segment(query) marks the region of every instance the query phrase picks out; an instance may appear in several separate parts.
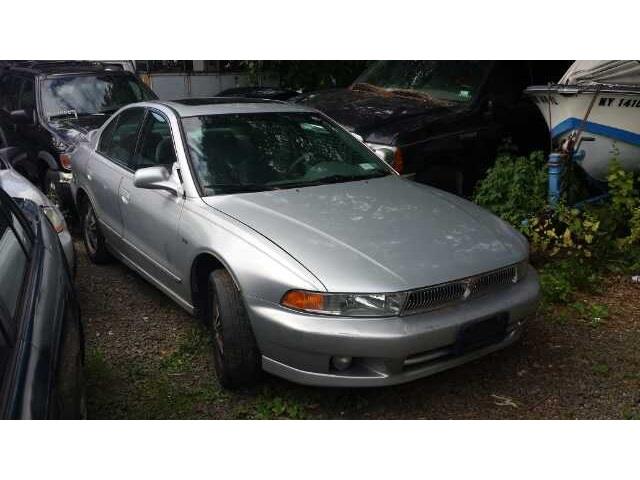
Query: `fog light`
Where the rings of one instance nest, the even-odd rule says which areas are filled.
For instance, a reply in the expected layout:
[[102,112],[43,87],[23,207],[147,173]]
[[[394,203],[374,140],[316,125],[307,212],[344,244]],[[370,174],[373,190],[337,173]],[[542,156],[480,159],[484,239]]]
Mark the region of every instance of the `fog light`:
[[346,356],[335,356],[331,358],[331,363],[334,368],[339,371],[343,371],[347,369],[351,366],[352,361],[352,357]]

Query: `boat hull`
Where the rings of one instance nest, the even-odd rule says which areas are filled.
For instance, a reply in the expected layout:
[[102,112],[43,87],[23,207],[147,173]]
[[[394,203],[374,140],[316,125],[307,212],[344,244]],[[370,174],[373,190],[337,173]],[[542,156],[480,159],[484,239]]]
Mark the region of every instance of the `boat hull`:
[[[611,160],[616,158],[626,170],[640,172],[640,91],[629,88],[594,87],[588,88],[578,88],[571,86],[554,85],[542,87],[529,87],[525,92],[538,107],[546,121],[555,144],[559,145],[573,132],[583,127],[583,138],[591,138],[593,141],[583,141],[580,145],[577,160],[589,176],[600,181],[605,181]],[[593,101],[592,109],[583,125],[583,120]]]

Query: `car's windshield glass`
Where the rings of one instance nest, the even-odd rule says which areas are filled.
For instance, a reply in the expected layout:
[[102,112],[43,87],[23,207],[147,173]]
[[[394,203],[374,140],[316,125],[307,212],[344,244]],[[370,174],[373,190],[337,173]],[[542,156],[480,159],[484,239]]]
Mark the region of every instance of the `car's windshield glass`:
[[47,79],[43,82],[42,91],[42,102],[45,116],[50,119],[87,115],[102,114],[110,114],[122,106],[152,98],[151,93],[141,85],[135,77],[129,75],[97,74],[95,75],[69,76]]
[[365,90],[374,91],[378,89],[391,93],[420,96],[448,102],[469,102],[476,96],[491,63],[487,61],[432,61],[383,61],[377,62],[360,76],[352,86],[353,90]]
[[388,166],[354,137],[316,113],[254,113],[248,114],[222,114],[183,118],[182,121],[193,168],[205,195],[299,187],[366,179],[392,174]]

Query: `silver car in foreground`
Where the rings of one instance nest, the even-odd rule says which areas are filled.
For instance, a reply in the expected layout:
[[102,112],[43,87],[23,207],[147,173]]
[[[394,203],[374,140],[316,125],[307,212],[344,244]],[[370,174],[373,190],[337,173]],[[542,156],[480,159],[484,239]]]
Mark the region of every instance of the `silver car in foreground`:
[[83,238],[89,257],[98,264],[117,257],[210,326],[214,339],[214,359],[219,382],[226,387],[254,382],[261,369],[298,383],[327,386],[374,386],[401,383],[441,371],[508,346],[520,336],[527,317],[534,311],[539,295],[538,277],[528,263],[528,244],[523,237],[504,222],[468,201],[400,177],[363,144],[323,114],[305,107],[274,102],[224,98],[145,102],[124,107],[73,154],[74,183],[71,188],[83,222]]

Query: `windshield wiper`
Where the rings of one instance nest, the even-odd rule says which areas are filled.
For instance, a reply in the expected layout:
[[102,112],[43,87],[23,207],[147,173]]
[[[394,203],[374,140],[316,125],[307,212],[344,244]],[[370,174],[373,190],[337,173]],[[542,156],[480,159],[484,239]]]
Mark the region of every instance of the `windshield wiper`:
[[62,119],[73,118],[77,119],[78,115],[77,111],[73,110],[67,110],[69,111],[64,111],[54,114],[48,116],[49,121]]
[[263,184],[239,184],[214,184],[204,185],[204,188],[213,190],[215,191],[220,190],[223,192],[215,192],[218,193],[234,193],[251,192],[255,192],[275,190],[279,189],[279,187],[271,186]]
[[360,82],[361,83],[356,83],[351,86],[351,90],[362,91],[369,91],[383,94],[388,93],[388,89],[368,83]]
[[432,95],[428,93],[416,90],[406,89],[392,89],[388,92],[397,96],[409,98],[417,98],[434,105],[441,106],[450,106],[451,102],[441,99],[437,98]]
[[278,187],[286,188],[313,186],[336,183],[340,183],[354,181],[367,180],[375,178],[378,178],[390,175],[388,172],[379,172],[374,174],[364,175],[351,175],[337,174],[328,176],[305,182],[306,181],[301,181],[278,184]]

